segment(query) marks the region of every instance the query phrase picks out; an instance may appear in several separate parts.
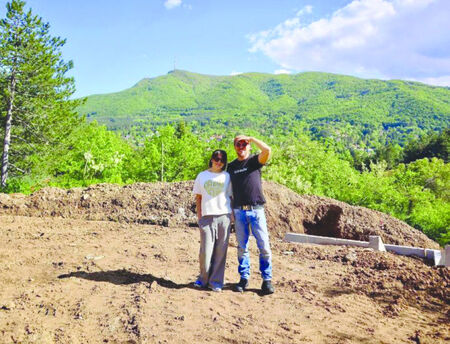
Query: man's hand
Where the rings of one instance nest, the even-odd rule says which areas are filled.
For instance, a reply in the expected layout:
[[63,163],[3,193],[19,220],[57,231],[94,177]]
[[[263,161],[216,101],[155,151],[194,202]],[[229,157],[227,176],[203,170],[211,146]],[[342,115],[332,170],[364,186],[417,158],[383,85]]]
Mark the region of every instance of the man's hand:
[[246,143],[251,143],[253,138],[253,137],[248,136],[244,135],[239,135],[235,138],[235,142],[242,141],[242,140],[248,142]]
[[238,137],[241,139],[248,141],[248,143],[254,143],[261,151],[261,152],[258,156],[258,161],[263,165],[267,163],[271,156],[271,148],[264,142],[256,138],[242,135]]

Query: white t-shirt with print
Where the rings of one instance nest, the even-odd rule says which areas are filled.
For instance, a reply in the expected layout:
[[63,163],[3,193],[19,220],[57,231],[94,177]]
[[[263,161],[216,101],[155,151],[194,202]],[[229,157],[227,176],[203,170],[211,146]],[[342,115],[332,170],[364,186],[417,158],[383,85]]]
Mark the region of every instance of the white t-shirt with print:
[[202,197],[201,205],[202,209],[202,216],[230,214],[232,212],[230,199],[232,192],[230,177],[228,173],[224,171],[219,173],[216,173],[205,170],[197,175],[194,183],[193,192],[195,194],[200,194]]

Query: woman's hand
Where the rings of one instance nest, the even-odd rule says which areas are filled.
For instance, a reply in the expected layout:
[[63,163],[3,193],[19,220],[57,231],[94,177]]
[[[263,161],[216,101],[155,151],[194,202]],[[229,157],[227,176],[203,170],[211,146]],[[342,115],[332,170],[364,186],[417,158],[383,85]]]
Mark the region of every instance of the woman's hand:
[[198,222],[200,222],[200,220],[202,217],[202,211],[201,204],[202,196],[200,194],[196,194],[196,210]]

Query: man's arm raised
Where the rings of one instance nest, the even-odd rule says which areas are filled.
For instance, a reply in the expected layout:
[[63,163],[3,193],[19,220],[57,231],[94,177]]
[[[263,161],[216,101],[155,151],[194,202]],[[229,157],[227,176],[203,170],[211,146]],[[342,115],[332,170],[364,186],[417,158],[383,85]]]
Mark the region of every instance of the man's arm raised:
[[261,152],[258,156],[258,161],[262,164],[266,164],[269,160],[271,156],[271,148],[264,142],[254,137],[244,136],[240,136],[239,139],[247,140],[250,144],[253,143],[261,150]]

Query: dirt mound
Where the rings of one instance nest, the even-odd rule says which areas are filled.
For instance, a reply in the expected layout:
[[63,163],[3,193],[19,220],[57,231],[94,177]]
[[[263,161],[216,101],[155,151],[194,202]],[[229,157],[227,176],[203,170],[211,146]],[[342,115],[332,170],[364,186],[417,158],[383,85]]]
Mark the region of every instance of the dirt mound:
[[[392,255],[378,255],[375,257],[374,252],[366,251],[356,253],[354,260],[350,262],[354,269],[354,271],[335,284],[343,292],[348,291],[364,293],[370,297],[377,300],[386,305],[384,313],[389,316],[395,316],[399,315],[401,309],[408,305],[413,306],[422,305],[426,305],[433,308],[432,304],[426,304],[433,298],[440,300],[447,304],[450,304],[450,296],[447,291],[450,285],[450,277],[449,270],[445,268],[435,268],[422,266],[418,268],[418,262],[408,256],[408,258]],[[348,261],[348,253],[343,258],[343,262]]]
[[[330,297],[346,294],[359,294],[368,296],[383,307],[383,314],[389,317],[399,316],[400,311],[408,307],[413,307],[433,309],[440,309],[441,304],[450,304],[450,297],[448,290],[450,283],[450,269],[442,267],[436,267],[428,265],[418,258],[376,252],[371,249],[353,247],[337,246],[292,245],[289,250],[293,256],[301,259],[326,262],[346,266],[345,271],[330,287],[326,293]],[[300,289],[296,283],[291,284],[292,289]]]
[[450,270],[446,268],[437,268],[426,264],[418,258],[408,257],[392,254],[381,254],[370,249],[347,247],[330,248],[322,250],[305,246],[293,246],[292,251],[296,255],[301,254],[315,260],[335,262],[348,266],[346,273],[343,277],[333,284],[332,293],[357,293],[364,294],[387,306],[384,313],[391,316],[398,315],[398,311],[408,306],[430,307],[429,302],[434,299],[450,305],[450,296],[447,291],[450,284]]
[[[196,222],[194,198],[191,193],[193,181],[173,183],[140,183],[124,186],[108,184],[99,184],[84,188],[75,188],[67,190],[56,188],[45,188],[29,196],[17,194],[0,194],[0,215],[47,216],[91,220],[105,220],[119,222],[160,225],[167,227],[196,226]],[[439,248],[438,244],[426,237],[423,233],[388,215],[361,207],[356,207],[332,199],[315,196],[302,196],[281,185],[270,182],[264,182],[264,189],[267,201],[266,212],[269,229],[274,237],[282,238],[286,232],[293,232],[368,241],[369,235],[380,235],[385,243],[430,248]]]
[[429,238],[420,231],[393,217],[383,213],[362,207],[350,205],[330,198],[308,195],[299,195],[284,186],[271,182],[264,182],[264,189],[267,201],[268,224],[280,237],[287,231],[340,238],[368,241],[370,235],[380,235],[384,243],[429,248],[439,248],[438,244]]

